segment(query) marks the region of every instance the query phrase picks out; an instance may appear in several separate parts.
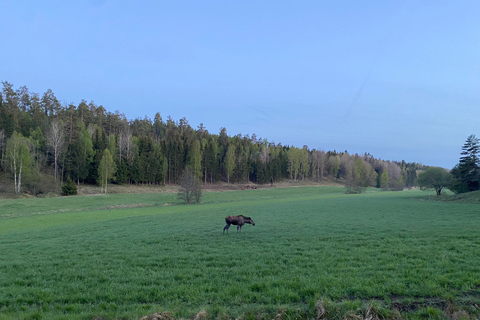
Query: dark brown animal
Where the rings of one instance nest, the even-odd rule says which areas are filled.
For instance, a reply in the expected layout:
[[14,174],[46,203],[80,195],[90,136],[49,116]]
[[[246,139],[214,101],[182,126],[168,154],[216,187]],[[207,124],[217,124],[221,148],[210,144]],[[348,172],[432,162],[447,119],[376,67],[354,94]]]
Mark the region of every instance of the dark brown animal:
[[250,224],[254,226],[255,226],[255,224],[253,220],[249,217],[247,217],[242,215],[239,215],[235,216],[229,216],[225,217],[226,225],[223,229],[223,233],[224,235],[226,229],[227,231],[227,235],[230,225],[237,225],[237,229],[236,233],[239,232],[244,224]]

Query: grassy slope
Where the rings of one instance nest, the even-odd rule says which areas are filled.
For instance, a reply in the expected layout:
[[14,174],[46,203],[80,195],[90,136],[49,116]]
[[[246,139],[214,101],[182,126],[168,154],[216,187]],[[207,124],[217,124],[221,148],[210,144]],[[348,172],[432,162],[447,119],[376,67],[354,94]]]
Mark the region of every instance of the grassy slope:
[[[0,314],[14,319],[33,317],[42,318],[87,319],[97,316],[111,319],[124,317],[133,319],[160,310],[168,310],[176,316],[188,317],[204,309],[211,315],[245,316],[262,314],[272,317],[279,309],[298,310],[306,316],[313,316],[316,301],[321,298],[334,300],[379,299],[394,307],[414,309],[421,300],[473,305],[479,301],[480,288],[480,236],[478,230],[480,219],[478,205],[420,201],[425,194],[415,191],[370,193],[359,195],[345,195],[342,188],[328,187],[294,188],[205,193],[203,204],[194,206],[168,205],[176,202],[174,194],[135,194],[45,199],[0,200]],[[221,236],[225,215],[242,214],[252,216],[257,226],[246,225],[240,235]]]

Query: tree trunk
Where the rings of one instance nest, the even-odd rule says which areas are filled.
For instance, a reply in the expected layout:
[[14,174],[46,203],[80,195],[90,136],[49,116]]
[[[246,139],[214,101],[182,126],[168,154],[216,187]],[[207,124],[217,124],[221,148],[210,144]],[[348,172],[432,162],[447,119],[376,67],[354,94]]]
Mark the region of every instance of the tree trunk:
[[20,168],[19,172],[18,181],[17,192],[15,193],[20,193],[21,183],[22,168],[22,164],[20,164]]
[[16,194],[17,192],[17,177],[16,164],[16,160],[14,157],[13,161],[14,173],[14,188]]
[[54,151],[54,171],[55,171],[54,173],[55,181],[57,181],[57,156],[56,147],[53,148],[55,148]]

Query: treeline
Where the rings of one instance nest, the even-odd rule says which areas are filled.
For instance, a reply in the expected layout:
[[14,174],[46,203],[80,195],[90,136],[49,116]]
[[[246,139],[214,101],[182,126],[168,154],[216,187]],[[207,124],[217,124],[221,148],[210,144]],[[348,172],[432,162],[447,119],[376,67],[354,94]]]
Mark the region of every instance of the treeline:
[[4,81],[0,99],[0,170],[13,181],[15,188],[9,187],[11,191],[37,193],[46,191],[47,186],[70,179],[78,183],[105,185],[107,181],[122,184],[176,184],[185,168],[189,167],[193,173],[205,183],[274,183],[284,179],[297,180],[311,179],[319,182],[327,179],[344,181],[351,190],[370,186],[398,190],[417,185],[417,171],[424,167],[415,163],[384,161],[367,154],[361,155],[344,152],[314,150],[307,147],[286,146],[248,135],[228,136],[226,128],[221,128],[218,134],[209,132],[202,124],[193,129],[185,118],[176,121],[169,117],[165,120],[158,112],[153,119],[147,117],[129,120],[119,112],[111,113],[102,106],[83,100],[78,104],[61,104],[52,91],[48,90],[42,95],[30,92],[25,85],[15,89],[12,84]]

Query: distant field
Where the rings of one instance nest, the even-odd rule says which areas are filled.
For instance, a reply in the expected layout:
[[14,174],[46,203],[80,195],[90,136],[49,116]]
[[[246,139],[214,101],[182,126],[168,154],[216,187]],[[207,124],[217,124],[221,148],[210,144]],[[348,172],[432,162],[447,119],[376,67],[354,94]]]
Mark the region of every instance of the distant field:
[[[474,319],[480,315],[480,208],[477,204],[427,201],[426,193],[419,191],[387,192],[369,192],[359,195],[346,195],[341,187],[302,187],[205,193],[201,205],[183,205],[178,203],[175,194],[122,194],[41,199],[0,200],[0,319],[137,319],[160,311],[177,318],[193,318],[197,315],[212,318],[272,319],[276,316],[283,318],[361,319],[373,316],[388,318]],[[224,216],[236,214],[252,216],[257,226],[245,225],[241,234],[235,235],[235,227],[230,228],[230,236],[223,236]]]

